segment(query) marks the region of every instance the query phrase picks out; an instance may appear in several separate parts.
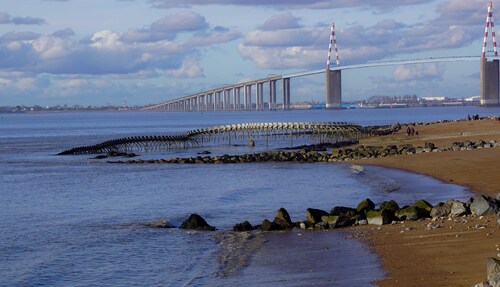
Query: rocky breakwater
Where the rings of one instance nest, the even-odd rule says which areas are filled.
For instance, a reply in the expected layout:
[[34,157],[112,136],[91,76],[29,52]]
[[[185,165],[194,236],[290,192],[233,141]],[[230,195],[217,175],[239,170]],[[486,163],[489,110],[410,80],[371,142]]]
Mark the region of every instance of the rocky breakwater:
[[[187,219],[180,225],[179,229],[183,229],[203,231],[215,231],[216,228],[208,224],[204,218],[197,214],[191,214],[188,219]],[[153,228],[177,228],[167,220],[161,220],[155,222],[147,223],[146,226]]]
[[298,222],[292,222],[288,213],[283,207],[279,209],[273,221],[264,219],[260,225],[253,226],[247,221],[237,224],[233,228],[234,231],[248,231],[257,229],[263,231],[287,230],[294,228],[323,230],[324,229],[332,229],[358,225],[380,225],[391,224],[404,221],[414,221],[428,219],[432,222],[438,222],[429,224],[429,229],[439,228],[439,220],[463,217],[476,217],[500,214],[500,200],[495,198],[482,195],[471,197],[467,202],[463,202],[452,199],[432,205],[428,202],[424,200],[419,200],[413,204],[400,207],[398,203],[394,200],[382,202],[377,208],[374,202],[368,198],[362,201],[355,207],[335,206],[328,212],[323,210],[312,208],[306,209],[306,219]]
[[320,151],[303,148],[296,151],[285,151],[283,150],[239,155],[203,156],[199,155],[195,157],[181,158],[157,159],[144,160],[140,159],[124,161],[107,161],[111,163],[146,164],[149,163],[159,164],[163,163],[178,164],[217,164],[240,163],[265,162],[294,162],[303,163],[326,162],[340,162],[354,160],[384,157],[400,155],[416,154],[436,152],[448,152],[460,150],[471,150],[485,148],[492,148],[499,147],[500,144],[493,140],[487,141],[480,140],[475,142],[469,140],[461,142],[454,142],[452,145],[439,147],[431,142],[427,142],[422,146],[414,146],[410,144],[379,146],[366,146],[362,145],[340,148],[334,148],[330,153],[326,151]]

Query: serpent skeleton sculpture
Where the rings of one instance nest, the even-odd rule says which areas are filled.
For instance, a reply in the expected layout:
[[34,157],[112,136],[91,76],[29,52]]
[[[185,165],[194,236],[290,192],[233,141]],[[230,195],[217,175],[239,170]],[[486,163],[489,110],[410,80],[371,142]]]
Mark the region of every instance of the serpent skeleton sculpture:
[[143,151],[163,150],[184,149],[203,146],[204,143],[214,141],[237,139],[247,138],[287,136],[304,137],[311,137],[321,142],[336,142],[346,140],[358,139],[363,136],[370,136],[376,134],[384,134],[391,133],[394,128],[386,126],[380,127],[364,127],[355,124],[343,122],[276,122],[272,123],[250,123],[223,125],[201,129],[191,130],[181,135],[142,136],[128,137],[106,141],[95,145],[78,147],[63,151],[57,155],[78,155],[130,151],[134,150]]

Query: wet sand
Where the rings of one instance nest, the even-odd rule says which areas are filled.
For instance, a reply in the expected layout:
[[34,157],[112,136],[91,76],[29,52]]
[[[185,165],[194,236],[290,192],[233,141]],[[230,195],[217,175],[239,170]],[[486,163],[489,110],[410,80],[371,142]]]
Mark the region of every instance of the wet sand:
[[[470,218],[453,220],[436,223],[429,220],[379,227],[367,226],[352,228],[353,236],[365,240],[374,251],[381,256],[383,265],[389,274],[387,278],[376,283],[381,286],[469,286],[486,280],[486,261],[488,257],[495,257],[500,251],[500,228],[496,223],[497,215],[483,218]],[[494,196],[500,192],[500,148],[490,148],[465,151],[406,155],[355,161],[359,164],[375,165],[401,169],[434,177],[443,181],[468,186],[474,193]],[[359,144],[369,145],[410,144],[416,146],[423,146],[425,142],[433,142],[436,146],[451,145],[454,141],[500,140],[500,122],[489,119],[488,120],[456,122],[414,127],[419,131],[419,136],[407,137],[403,131],[397,134],[383,137],[376,137],[363,140]],[[439,224],[442,228],[428,229],[428,224]]]

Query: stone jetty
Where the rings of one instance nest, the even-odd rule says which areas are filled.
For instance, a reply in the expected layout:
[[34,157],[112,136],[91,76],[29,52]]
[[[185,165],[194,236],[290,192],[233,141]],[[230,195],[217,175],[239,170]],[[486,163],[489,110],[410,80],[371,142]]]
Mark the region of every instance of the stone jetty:
[[[305,163],[328,162],[340,162],[363,159],[402,155],[409,154],[432,153],[446,152],[462,150],[471,150],[483,148],[492,148],[499,147],[500,144],[493,140],[485,141],[483,140],[474,142],[466,140],[461,142],[455,142],[450,146],[444,146],[440,147],[430,142],[426,142],[424,146],[414,146],[410,144],[379,146],[367,146],[359,145],[352,147],[336,148],[329,152],[326,151],[320,152],[314,149],[309,149],[303,148],[297,151],[291,150],[284,150],[247,154],[239,155],[203,156],[199,155],[195,157],[181,158],[157,159],[144,160],[140,159],[124,161],[107,161],[111,163],[144,164],[219,164],[242,163],[265,162],[294,162]],[[348,144],[354,144],[351,140]]]

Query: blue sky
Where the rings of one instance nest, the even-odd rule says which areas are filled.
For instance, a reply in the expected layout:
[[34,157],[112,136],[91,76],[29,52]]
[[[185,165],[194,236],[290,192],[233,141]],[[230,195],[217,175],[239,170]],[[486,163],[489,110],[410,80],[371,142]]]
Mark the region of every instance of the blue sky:
[[[285,74],[300,71],[320,69],[325,66],[329,39],[329,26],[332,21],[336,23],[341,65],[391,59],[409,59],[445,56],[480,56],[488,1],[478,0],[404,0],[400,1],[322,0],[301,1],[296,0],[265,1],[261,0],[3,0],[0,10],[0,105],[54,105],[59,104],[102,105],[107,104],[120,105],[125,101],[130,105],[153,104],[227,84],[264,77],[270,74]],[[342,75],[344,100],[362,99],[375,95],[403,95],[463,97],[479,95],[479,62],[456,63],[397,66],[344,71]],[[319,75],[292,80],[292,101],[324,101],[324,75]]]

